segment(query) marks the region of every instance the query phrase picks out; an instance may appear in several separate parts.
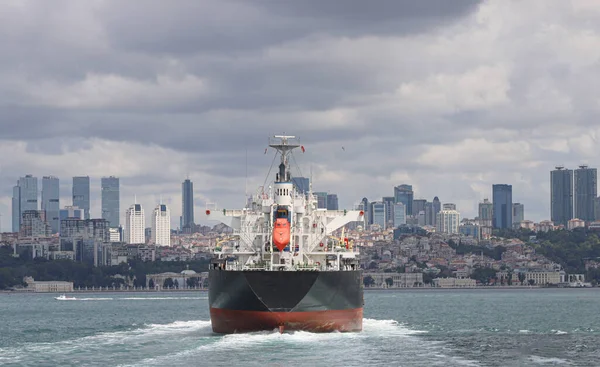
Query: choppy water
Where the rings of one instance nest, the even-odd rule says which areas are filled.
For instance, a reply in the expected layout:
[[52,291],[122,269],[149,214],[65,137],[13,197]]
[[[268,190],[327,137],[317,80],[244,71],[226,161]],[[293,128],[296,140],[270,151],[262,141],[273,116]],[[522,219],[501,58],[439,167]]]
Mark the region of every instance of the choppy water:
[[369,291],[365,293],[365,317],[363,333],[342,333],[318,334],[299,332],[280,334],[275,331],[221,336],[211,333],[206,293],[98,294],[76,295],[77,301],[57,301],[50,294],[0,294],[0,365],[11,366],[197,366],[365,366],[523,366],[554,365],[595,366],[600,362],[600,290],[467,290]]

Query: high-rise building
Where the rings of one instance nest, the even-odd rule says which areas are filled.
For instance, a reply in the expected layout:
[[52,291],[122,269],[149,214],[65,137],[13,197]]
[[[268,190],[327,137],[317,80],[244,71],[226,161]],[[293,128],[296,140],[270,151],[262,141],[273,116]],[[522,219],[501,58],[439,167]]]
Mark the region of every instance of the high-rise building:
[[373,224],[379,225],[382,230],[386,228],[386,220],[387,222],[385,204],[382,202],[371,202],[371,210],[373,214]]
[[525,220],[524,215],[524,205],[520,203],[513,203],[512,207],[513,227],[513,228],[517,229],[521,227],[520,226],[521,222]]
[[325,192],[316,192],[312,194],[316,197],[317,201],[317,208],[322,209],[326,209],[327,207],[327,195],[329,195]]
[[[454,234],[459,232],[460,216],[459,212],[454,209],[448,209],[444,208],[437,215],[437,220],[436,231],[440,233]],[[451,208],[451,206],[446,207]]]
[[444,203],[443,206],[443,210],[456,210],[456,204],[452,203]]
[[59,216],[60,220],[69,219],[78,219],[83,220],[84,218],[84,211],[81,209],[77,207],[73,206],[65,206],[64,208],[60,210],[60,212]]
[[401,203],[395,203],[394,206],[394,211],[393,224],[394,228],[396,228],[401,225],[406,224],[406,208],[404,204],[400,202]]
[[502,184],[495,184],[492,186],[493,194],[493,227],[497,229],[508,229],[512,228],[512,185]]
[[73,218],[68,218],[61,221],[60,236],[60,247],[61,251],[74,251],[75,259],[77,261],[89,263],[95,266],[106,265],[110,265],[101,259],[105,253],[103,245],[110,241],[108,221],[101,219],[90,219],[84,220]]
[[182,227],[190,227],[195,224],[194,219],[194,209],[193,186],[193,182],[187,179],[182,183]]
[[393,225],[394,214],[393,209],[394,211],[395,198],[393,197],[383,197],[382,200],[385,206],[386,218],[386,225],[384,228],[392,227]]
[[394,187],[394,197],[396,203],[400,202],[404,204],[406,208],[407,215],[412,214],[413,210],[412,206],[413,202],[414,193],[411,185],[403,184],[398,186]]
[[434,211],[434,204],[431,202],[426,202],[425,205],[424,209],[425,219],[425,225],[430,226],[435,226],[435,217],[436,213]]
[[171,230],[170,219],[170,211],[166,204],[160,204],[155,207],[153,212],[151,233],[152,241],[155,245],[164,246],[170,246],[170,236]]
[[101,178],[101,201],[102,219],[108,220],[110,228],[118,228],[120,224],[120,185],[119,178],[113,176]]
[[327,197],[327,210],[339,210],[339,207],[337,194],[328,194]]
[[412,215],[414,216],[418,216],[421,211],[425,211],[425,206],[427,202],[427,200],[425,199],[415,199],[413,200],[412,209]]
[[13,187],[12,208],[12,226],[13,232],[19,232],[22,221],[22,213],[25,211],[38,211],[38,193],[37,178],[27,174],[25,177],[20,177],[15,187]]
[[372,221],[371,208],[369,204],[369,200],[365,197],[361,200],[363,211],[364,209],[366,225],[368,225],[372,224]]
[[51,229],[46,220],[46,215],[45,211],[41,210],[27,210],[22,212],[22,216],[21,225],[19,236],[22,237],[48,237],[51,233]]
[[563,224],[566,228],[569,220],[573,219],[573,171],[565,168],[562,166],[557,166],[551,173],[551,220],[557,225]]
[[84,210],[84,219],[90,219],[90,178],[87,176],[81,176],[77,177],[73,177],[72,196],[72,205],[80,208]]
[[145,243],[145,220],[144,211],[141,204],[132,204],[126,212],[126,217],[124,241],[129,244],[141,244]]
[[52,233],[58,233],[60,229],[60,217],[59,213],[60,209],[59,196],[59,178],[52,176],[44,176],[42,180],[42,197],[41,208],[45,213],[46,220],[50,226]]
[[493,223],[493,203],[486,198],[483,201],[479,203],[478,213],[479,223],[482,227],[483,226],[491,227]]
[[433,213],[434,221],[433,225],[436,225],[437,223],[437,214],[441,209],[441,203],[438,197],[436,196],[435,196],[432,202],[433,203],[434,215]]
[[309,182],[309,178],[303,177],[292,177],[291,181],[294,185],[299,193],[306,195],[309,191],[310,187]]
[[575,218],[583,220],[587,222],[594,221],[595,219],[594,206],[594,201],[597,196],[597,168],[590,168],[586,165],[582,165],[574,171],[574,210]]

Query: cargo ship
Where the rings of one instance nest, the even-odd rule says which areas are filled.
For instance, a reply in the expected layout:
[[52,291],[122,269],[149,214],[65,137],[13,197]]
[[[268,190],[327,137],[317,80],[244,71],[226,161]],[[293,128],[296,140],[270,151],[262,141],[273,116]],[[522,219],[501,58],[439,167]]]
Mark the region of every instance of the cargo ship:
[[318,207],[318,201],[312,190],[312,183],[303,189],[296,186],[290,172],[290,157],[294,160],[293,151],[298,148],[306,150],[295,136],[276,135],[269,140],[269,147],[275,151],[274,163],[279,159],[273,183],[266,188],[262,187],[248,201],[245,208],[234,210],[206,208],[206,219],[220,221],[233,229],[232,235],[215,244],[214,256],[209,269],[209,303],[212,332],[224,334],[269,330],[289,331],[298,330],[313,332],[356,332],[362,330],[363,310],[363,287],[358,250],[351,239],[345,237],[345,226],[350,222],[364,222],[364,210],[327,210]]

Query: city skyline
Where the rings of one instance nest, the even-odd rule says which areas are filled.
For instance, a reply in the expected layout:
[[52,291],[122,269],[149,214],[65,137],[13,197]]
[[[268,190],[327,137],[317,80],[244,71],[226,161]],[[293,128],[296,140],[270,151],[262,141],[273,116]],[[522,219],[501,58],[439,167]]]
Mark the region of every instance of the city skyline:
[[[90,182],[94,181],[88,176],[76,176],[72,178],[71,193],[76,186],[83,186],[87,196],[87,201],[91,202],[99,200],[94,196],[98,195],[102,201],[101,216],[95,216],[94,211],[90,209],[90,214],[88,219],[100,218],[105,219],[106,212],[104,200],[108,197],[114,201],[116,198],[116,205],[119,206],[120,178],[112,176],[102,176],[100,179],[100,189],[99,193],[94,192],[95,185]],[[395,203],[395,199],[404,200],[412,197],[411,206],[416,205],[416,209],[413,208],[413,216],[417,217],[420,215],[414,213],[415,209],[425,213],[425,218],[431,216],[435,217],[435,212],[433,208],[436,204],[437,196],[433,197],[435,201],[431,202],[426,199],[414,198],[413,186],[408,184],[401,184],[393,187],[394,196],[384,196],[379,199],[372,200],[371,203],[376,202],[384,202],[385,220],[388,224],[394,221],[393,207]],[[481,205],[492,204],[492,202],[486,201],[494,197],[495,187],[508,187],[509,191],[510,203],[505,208],[503,212],[505,218],[503,222],[513,222],[512,217],[518,214],[519,218],[528,220],[532,220],[529,211],[524,211],[524,204],[512,201],[512,185],[500,184],[493,184],[491,187],[491,194],[478,202],[476,212],[471,216],[465,215],[463,210],[459,207],[457,209],[461,214],[461,218],[466,218],[473,219],[481,215]],[[360,200],[354,200],[350,207],[344,207],[338,206],[338,196],[330,191],[320,192],[313,191],[317,199],[319,207],[327,208],[331,210],[355,208],[363,202]],[[38,194],[35,200],[36,204],[41,201],[42,205],[37,205],[37,210],[43,210],[43,203],[44,199],[43,188],[38,187],[37,176],[29,174],[27,174],[17,180],[17,185],[13,189],[13,194],[20,185],[27,185],[27,183],[33,187],[37,187]],[[586,176],[586,182],[590,181],[585,188],[585,192],[588,197],[594,197],[593,193],[596,189],[596,168],[590,168],[586,165],[579,167],[579,171],[591,172]],[[192,198],[194,194],[193,181],[188,178],[181,183],[180,201],[182,204],[187,200],[183,197],[188,192]],[[86,202],[86,200],[73,195],[71,203],[58,199],[60,202],[59,210],[69,207],[76,202]],[[183,208],[182,206],[181,215],[179,219],[171,215],[171,229],[179,228],[183,220]],[[60,178],[53,176],[44,176],[42,182],[53,181],[52,186],[58,186],[58,192],[62,191],[59,184]],[[206,203],[200,203],[194,200],[192,217],[198,212],[202,219],[202,213],[200,212]],[[556,166],[551,172],[551,178],[550,182],[552,187],[556,173],[570,172],[567,170],[563,170],[562,165],[559,171]],[[119,212],[120,225],[124,226],[127,215],[127,211]],[[593,198],[591,202],[586,204],[586,209],[592,211],[597,210],[594,203],[598,200]],[[302,177],[293,177],[294,181],[301,182],[307,186],[310,179]],[[163,203],[163,195],[160,195],[160,200],[150,203],[150,207]],[[172,205],[173,198],[169,197],[167,199],[170,213]],[[551,210],[546,217],[541,220],[550,220],[553,214]],[[135,194],[131,203],[141,203]],[[58,213],[53,216],[48,216],[49,224],[51,218],[58,218]],[[570,171],[571,182],[573,182],[573,171]],[[549,200],[551,202],[555,199],[551,193]],[[438,201],[438,207],[442,203],[446,204],[446,201]],[[198,224],[205,224],[210,223],[202,220]],[[432,219],[422,219],[427,224]],[[28,194],[29,196],[34,188],[29,188]],[[53,196],[54,198],[57,188],[53,188]],[[115,192],[115,194],[107,194],[107,190]],[[32,210],[34,204],[29,204],[29,210]],[[146,223],[146,228],[150,228],[153,225]],[[146,216],[146,222],[150,221],[150,217]],[[492,226],[496,227],[495,222],[492,222]],[[457,206],[450,199],[452,205]],[[35,201],[26,199],[24,201]],[[199,203],[202,208],[197,207]],[[14,218],[12,211],[11,218]],[[152,196],[156,199],[156,194]],[[562,224],[562,222],[557,222],[557,224]],[[435,222],[430,224],[435,226]],[[243,203],[238,206],[242,207]],[[407,213],[406,216],[411,215]]]
[[[3,231],[10,228],[12,187],[24,173],[61,178],[60,202],[71,203],[63,185],[73,176],[88,175],[94,182],[110,174],[121,178],[121,214],[135,194],[147,209],[170,196],[173,218],[181,214],[180,183],[189,174],[195,184],[196,217],[203,212],[205,201],[216,202],[220,208],[241,207],[247,186],[249,193],[264,183],[273,156],[265,153],[267,137],[284,132],[299,136],[306,151],[294,155],[303,170],[294,175],[314,178],[313,190],[337,193],[340,207],[351,207],[365,195],[371,200],[394,195],[390,188],[406,182],[414,187],[414,197],[456,202],[462,216],[475,217],[480,200],[491,197],[490,185],[501,182],[513,185],[513,201],[526,204],[527,218],[537,221],[550,218],[548,171],[556,165],[597,167],[597,90],[600,70],[593,67],[600,31],[600,4],[594,2],[532,1],[523,2],[479,1],[412,5],[394,1],[378,9],[364,2],[353,2],[339,12],[318,2],[284,2],[275,7],[208,0],[196,6],[170,7],[159,2],[140,10],[134,4],[105,2],[83,7],[79,2],[66,0],[57,4],[0,4],[0,13],[6,14],[2,36],[8,58],[0,67],[5,82],[1,91],[0,124],[4,131],[0,154],[9,158],[1,166],[0,205]],[[229,21],[241,27],[224,27],[211,19],[211,14],[233,14]],[[90,211],[99,213],[100,203],[93,197]],[[223,37],[205,37],[218,31]],[[156,29],[170,30],[157,35]]]

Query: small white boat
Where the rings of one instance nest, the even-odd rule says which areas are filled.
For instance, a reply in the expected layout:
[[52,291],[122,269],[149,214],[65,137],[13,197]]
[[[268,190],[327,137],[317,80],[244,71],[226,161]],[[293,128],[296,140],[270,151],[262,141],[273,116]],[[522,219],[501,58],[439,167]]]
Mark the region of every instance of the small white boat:
[[61,295],[57,297],[54,298],[57,300],[76,300],[76,298],[71,296],[67,296],[64,294]]

